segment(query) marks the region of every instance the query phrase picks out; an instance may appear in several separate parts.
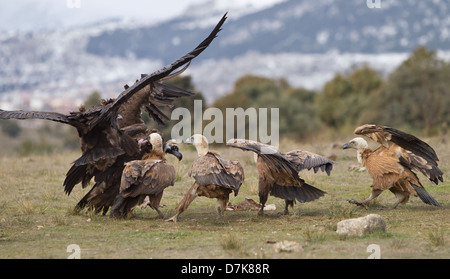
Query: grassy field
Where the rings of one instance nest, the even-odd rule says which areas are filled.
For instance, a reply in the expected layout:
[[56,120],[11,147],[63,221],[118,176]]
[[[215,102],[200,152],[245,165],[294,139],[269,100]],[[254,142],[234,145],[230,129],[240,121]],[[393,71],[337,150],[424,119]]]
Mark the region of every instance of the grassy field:
[[[444,183],[434,187],[424,176],[419,175],[428,192],[444,206],[439,208],[423,204],[418,197],[412,197],[406,205],[401,205],[395,210],[386,210],[395,200],[393,194],[386,190],[368,211],[350,204],[345,200],[350,198],[363,199],[369,195],[371,179],[366,172],[349,171],[349,166],[357,163],[354,150],[343,151],[339,147],[343,142],[317,144],[282,143],[280,150],[287,151],[298,148],[315,152],[327,156],[336,154],[338,163],[329,177],[322,173],[302,172],[301,176],[309,183],[327,192],[325,196],[311,203],[296,204],[289,216],[278,215],[283,209],[284,201],[270,196],[268,203],[276,205],[277,210],[268,212],[265,217],[258,217],[255,211],[227,211],[224,218],[218,217],[215,211],[215,201],[199,196],[179,219],[178,223],[163,222],[154,210],[137,208],[128,220],[112,220],[109,216],[95,215],[86,211],[75,213],[72,209],[88,190],[77,186],[69,197],[63,193],[62,182],[71,162],[79,156],[78,152],[55,152],[51,155],[38,155],[26,157],[6,156],[0,158],[0,258],[68,258],[72,253],[66,249],[72,244],[80,246],[80,258],[291,258],[366,258],[371,254],[366,250],[369,244],[379,245],[382,258],[450,258],[450,143],[443,143],[442,138],[428,140],[440,156],[440,167],[445,172]],[[175,186],[166,189],[162,201],[164,214],[171,217],[177,204],[194,181],[186,175],[196,153],[190,146],[180,145],[184,158],[179,164],[174,158],[168,158],[177,169],[177,180]],[[387,231],[361,237],[343,237],[335,234],[337,223],[344,219],[364,216],[370,213],[380,214],[387,222]],[[246,180],[237,197],[231,197],[231,203],[235,204],[248,197],[258,201],[257,190],[257,174],[252,154],[235,149],[219,146],[214,149],[220,152],[224,158],[241,160],[246,172]],[[284,240],[297,241],[303,249],[296,252],[276,252],[273,243]]]

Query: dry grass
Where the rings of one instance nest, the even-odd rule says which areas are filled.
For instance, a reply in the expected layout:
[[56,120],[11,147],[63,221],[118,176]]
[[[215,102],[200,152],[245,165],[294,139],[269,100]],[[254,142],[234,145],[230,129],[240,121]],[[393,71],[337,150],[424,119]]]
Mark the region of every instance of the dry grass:
[[[108,216],[96,215],[89,212],[74,212],[73,208],[88,190],[77,186],[69,197],[63,193],[62,182],[71,162],[78,156],[78,152],[55,152],[51,155],[39,155],[28,157],[0,157],[0,258],[67,258],[70,254],[66,250],[70,244],[80,245],[82,258],[368,258],[366,249],[369,244],[379,244],[383,258],[449,258],[450,198],[450,144],[443,144],[437,139],[431,139],[430,144],[434,146],[440,158],[440,166],[446,174],[444,183],[434,186],[421,176],[423,183],[432,196],[442,204],[442,208],[428,206],[415,197],[411,197],[410,201],[396,210],[383,210],[394,202],[394,197],[388,190],[380,196],[373,208],[367,211],[347,203],[346,199],[353,198],[360,199],[369,196],[371,180],[366,172],[348,171],[348,167],[356,162],[354,152],[331,147],[331,143],[302,144],[291,142],[282,142],[280,150],[286,151],[296,148],[312,151],[324,155],[336,154],[338,163],[329,177],[324,174],[302,173],[302,177],[308,182],[329,193],[322,198],[310,203],[296,205],[289,216],[278,215],[284,208],[284,201],[270,196],[268,202],[276,205],[278,210],[270,212],[264,217],[258,217],[255,211],[226,212],[224,218],[218,217],[215,210],[215,201],[201,197],[197,198],[175,224],[162,221],[154,210],[137,208],[128,220],[113,220]],[[174,214],[176,205],[193,182],[187,175],[188,167],[196,155],[192,149],[181,146],[184,158],[179,164],[174,158],[168,160],[176,166],[177,180],[175,186],[166,189],[162,201],[166,206],[161,210],[168,216]],[[387,231],[363,237],[340,237],[335,232],[337,222],[344,219],[363,216],[370,213],[381,214],[387,223]],[[237,159],[241,161],[246,172],[246,180],[238,197],[231,197],[231,203],[238,203],[247,197],[257,200],[257,175],[253,160],[253,155],[239,150],[220,146],[215,148],[227,159]],[[272,243],[283,240],[296,241],[302,245],[303,251],[288,253],[276,253]]]

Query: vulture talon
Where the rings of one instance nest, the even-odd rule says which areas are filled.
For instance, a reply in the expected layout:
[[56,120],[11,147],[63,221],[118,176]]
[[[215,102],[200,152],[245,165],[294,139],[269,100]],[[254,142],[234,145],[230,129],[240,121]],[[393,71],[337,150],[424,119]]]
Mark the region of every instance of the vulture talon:
[[367,211],[368,210],[368,206],[365,203],[357,201],[358,200],[352,199],[348,199],[347,201],[352,204],[354,204],[358,206],[364,207]]
[[164,219],[164,221],[169,222],[177,223],[177,216],[173,216],[173,217],[166,219]]

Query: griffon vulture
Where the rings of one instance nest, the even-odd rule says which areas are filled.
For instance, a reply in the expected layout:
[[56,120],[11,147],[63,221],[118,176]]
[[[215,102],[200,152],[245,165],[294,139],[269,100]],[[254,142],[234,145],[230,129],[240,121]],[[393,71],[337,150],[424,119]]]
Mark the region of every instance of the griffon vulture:
[[419,171],[437,185],[438,185],[439,181],[443,182],[443,172],[439,169],[438,164],[439,159],[434,149],[426,143],[414,136],[405,132],[390,127],[370,124],[366,124],[355,128],[355,134],[360,135],[364,135],[379,143],[385,147],[395,152],[400,161],[408,165],[413,171]]
[[147,196],[149,197],[149,203],[150,207],[156,210],[161,218],[165,218],[163,214],[159,209],[160,202],[165,188],[174,185],[176,174],[174,167],[166,163],[165,156],[163,150],[163,142],[161,136],[157,133],[151,133],[149,139],[153,149],[140,160],[134,160],[126,163],[121,177],[120,191],[111,209],[110,217],[115,218],[123,218],[128,216],[137,205],[142,203]]
[[257,215],[264,215],[263,209],[269,194],[285,200],[285,207],[284,214],[289,214],[288,207],[293,205],[296,200],[302,203],[315,200],[327,193],[306,183],[297,173],[304,169],[313,169],[315,173],[320,169],[329,175],[335,162],[327,158],[307,151],[295,150],[283,154],[277,151],[275,147],[250,140],[236,139],[230,139],[227,143],[227,145],[247,151],[251,151],[255,153],[255,159],[259,175],[259,196],[262,206]]
[[[141,149],[139,157],[135,156],[122,155],[118,157],[114,163],[104,171],[101,171],[94,169],[94,175],[93,175],[95,183],[90,190],[78,203],[75,208],[78,211],[87,208],[97,213],[101,212],[104,216],[113,204],[119,192],[120,188],[121,176],[126,162],[143,159],[142,158],[152,150],[152,144],[147,140],[140,139],[139,142]],[[164,153],[171,154],[179,160],[182,160],[182,155],[178,148],[176,141],[170,140],[162,145],[164,145]],[[149,134],[157,133],[156,129],[152,129]]]
[[409,199],[410,195],[418,196],[425,203],[437,206],[441,206],[425,189],[422,185],[417,176],[413,171],[420,171],[432,181],[437,184],[438,180],[443,181],[442,177],[443,173],[437,166],[438,157],[433,149],[426,143],[414,136],[390,127],[375,125],[363,125],[355,129],[355,134],[368,136],[381,144],[377,149],[372,150],[364,139],[360,137],[355,138],[343,145],[343,149],[352,148],[357,150],[357,159],[367,170],[373,180],[371,195],[363,201],[349,200],[349,202],[367,208],[368,202],[379,196],[384,190],[388,189],[395,195],[397,200],[391,208],[396,208],[400,203],[405,204]]
[[234,191],[235,196],[237,195],[240,187],[244,180],[244,171],[240,163],[235,160],[225,160],[215,151],[209,150],[207,138],[202,135],[196,134],[186,140],[186,143],[193,144],[196,148],[198,156],[191,165],[189,172],[189,176],[194,178],[195,182],[185,195],[176,208],[176,214],[168,220],[176,222],[179,215],[186,210],[192,201],[198,196],[204,196],[208,198],[217,198],[216,210],[222,217],[226,208],[229,198],[230,193]]
[[[226,13],[207,38],[192,51],[172,63],[149,75],[141,75],[141,79],[130,87],[126,85],[124,91],[114,100],[103,101],[102,104],[88,109],[81,108],[76,112],[65,114],[53,112],[27,111],[8,111],[0,110],[0,119],[44,119],[70,125],[76,128],[81,139],[82,156],[73,162],[73,165],[67,174],[64,183],[65,192],[69,195],[76,184],[81,183],[83,188],[87,186],[92,177],[99,175],[107,178],[113,170],[108,169],[116,163],[120,163],[141,158],[139,150],[138,140],[148,135],[147,128],[140,117],[141,107],[145,108],[150,115],[160,124],[169,118],[157,106],[165,106],[171,107],[173,98],[192,95],[192,93],[183,90],[163,83],[160,81],[176,76],[186,69],[192,60],[207,48],[217,35],[226,19]],[[177,69],[185,65],[179,72],[172,73]],[[101,178],[100,181],[106,181],[106,178]],[[120,156],[126,157],[118,160]]]

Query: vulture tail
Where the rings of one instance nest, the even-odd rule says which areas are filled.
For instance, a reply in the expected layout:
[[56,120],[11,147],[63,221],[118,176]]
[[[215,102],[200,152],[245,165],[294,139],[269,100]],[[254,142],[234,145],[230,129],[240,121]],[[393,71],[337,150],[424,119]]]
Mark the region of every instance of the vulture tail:
[[419,197],[424,203],[440,207],[442,206],[428,193],[424,187],[418,186],[412,183],[409,184],[413,186],[413,187]]
[[94,210],[95,215],[101,212],[105,216],[110,207],[110,199],[111,201],[110,193],[105,193],[99,194],[96,188],[96,183],[91,190],[78,202],[75,208],[78,211],[80,211],[84,209],[84,208],[88,208],[90,210]]
[[121,195],[119,195],[111,208],[110,215],[111,218],[122,219],[127,217],[131,212],[134,207],[140,202],[141,202],[141,198],[140,196],[134,197],[124,197]]
[[302,203],[309,202],[318,199],[327,193],[315,187],[305,183],[301,186],[282,186],[275,184],[270,193],[273,196],[287,200],[292,200],[296,199],[298,201]]

